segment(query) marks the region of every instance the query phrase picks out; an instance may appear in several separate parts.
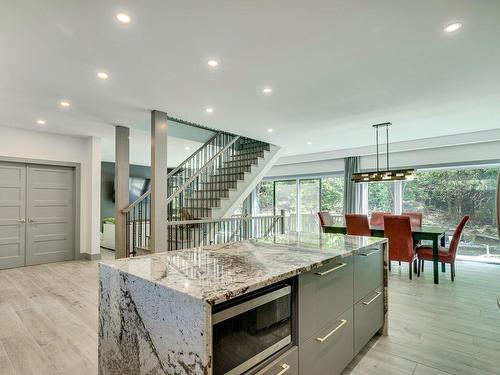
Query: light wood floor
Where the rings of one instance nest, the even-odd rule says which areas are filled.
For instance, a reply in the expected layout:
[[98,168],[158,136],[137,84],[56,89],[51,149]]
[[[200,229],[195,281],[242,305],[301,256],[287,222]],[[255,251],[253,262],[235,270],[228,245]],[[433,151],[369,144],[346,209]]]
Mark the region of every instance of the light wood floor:
[[[443,282],[437,286],[432,283],[432,272],[429,264],[423,277],[409,282],[405,266],[401,270],[394,263],[390,278],[390,302],[389,336],[372,340],[368,348],[351,363],[345,374],[359,375],[398,374],[429,375],[500,374],[500,311],[495,301],[500,292],[500,266],[460,262],[457,265],[457,278],[454,284],[449,279],[449,271],[445,274],[440,273]],[[77,261],[29,267],[0,271],[0,374],[16,374],[20,375],[39,374],[97,374],[97,262]],[[104,251],[104,257],[111,257],[112,253]]]

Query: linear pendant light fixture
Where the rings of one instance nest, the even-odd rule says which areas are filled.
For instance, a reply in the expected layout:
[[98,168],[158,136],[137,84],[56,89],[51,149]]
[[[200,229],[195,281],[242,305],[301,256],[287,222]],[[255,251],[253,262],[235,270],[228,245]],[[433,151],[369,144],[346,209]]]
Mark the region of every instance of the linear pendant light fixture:
[[[415,169],[390,169],[389,162],[389,142],[388,137],[389,127],[393,124],[387,122],[373,125],[376,130],[376,145],[377,167],[376,171],[360,172],[353,173],[352,177],[352,181],[356,183],[367,182],[395,181],[402,180],[412,180],[416,177]],[[386,138],[386,169],[382,171],[380,167],[379,142],[379,129],[385,130]]]

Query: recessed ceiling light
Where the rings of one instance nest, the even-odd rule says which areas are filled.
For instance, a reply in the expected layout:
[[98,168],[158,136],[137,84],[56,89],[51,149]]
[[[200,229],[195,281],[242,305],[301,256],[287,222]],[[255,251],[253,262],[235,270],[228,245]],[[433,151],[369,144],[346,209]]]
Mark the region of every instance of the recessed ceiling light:
[[462,24],[460,23],[452,23],[445,27],[444,31],[447,33],[451,33],[458,30],[462,27]]
[[313,142],[309,141],[308,140],[307,145],[312,145],[312,143]]
[[116,14],[116,17],[118,21],[124,24],[127,24],[131,22],[131,18],[128,14],[120,12]]
[[275,129],[269,128],[268,127],[267,132],[272,133],[274,130]]
[[42,125],[42,126],[46,124],[46,121],[42,119],[39,119],[36,121],[38,125]]
[[212,59],[207,61],[208,66],[212,68],[218,67],[219,63],[218,61]]
[[263,88],[262,92],[265,94],[269,94],[273,92],[273,89],[270,87],[267,87]]
[[70,103],[67,101],[63,101],[65,100],[59,102],[59,103],[61,107],[66,107],[64,108],[70,107]]
[[186,150],[190,150],[190,147],[189,146],[185,146],[184,149]]
[[211,107],[207,107],[206,109],[205,107],[205,111],[208,113],[213,113],[214,111],[215,110]]
[[105,72],[98,72],[97,75],[97,77],[103,80],[107,80],[109,77],[109,75]]

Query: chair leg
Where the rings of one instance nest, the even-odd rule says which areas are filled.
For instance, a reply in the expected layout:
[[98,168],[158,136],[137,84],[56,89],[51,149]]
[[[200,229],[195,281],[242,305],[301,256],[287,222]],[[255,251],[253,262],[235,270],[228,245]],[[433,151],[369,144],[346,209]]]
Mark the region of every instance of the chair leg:
[[451,270],[451,278],[452,282],[454,282],[455,274],[455,264],[453,263],[450,264]]
[[442,267],[442,271],[444,274],[445,270],[445,263],[441,263]]
[[412,262],[409,262],[409,279],[412,280]]
[[417,259],[414,259],[413,264],[413,273],[417,274],[417,270],[418,272],[417,267],[418,269],[417,263]]
[[391,262],[389,259],[388,266],[389,271],[391,271]]
[[421,271],[423,274],[424,270],[424,261],[422,258],[421,263]]
[[421,264],[422,260],[418,259],[417,264],[417,277],[420,277],[421,269]]
[[401,262],[399,260],[398,264],[399,262],[399,266],[401,266]]

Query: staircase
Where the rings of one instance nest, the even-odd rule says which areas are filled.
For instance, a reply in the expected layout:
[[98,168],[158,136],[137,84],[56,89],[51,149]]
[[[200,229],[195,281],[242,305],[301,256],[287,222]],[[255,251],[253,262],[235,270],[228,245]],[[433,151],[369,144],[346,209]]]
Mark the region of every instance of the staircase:
[[[260,181],[278,157],[279,147],[260,141],[224,132],[218,132],[176,168],[167,175],[167,218],[170,223],[175,222],[218,220],[230,217]],[[123,211],[127,216],[127,239],[129,252],[134,255],[137,251],[148,251],[150,234],[149,218],[151,199],[149,191]],[[206,231],[200,231],[200,227],[192,224],[186,224],[172,232],[169,228],[169,248],[186,248],[188,244],[207,235]],[[215,233],[208,233],[215,236]]]

